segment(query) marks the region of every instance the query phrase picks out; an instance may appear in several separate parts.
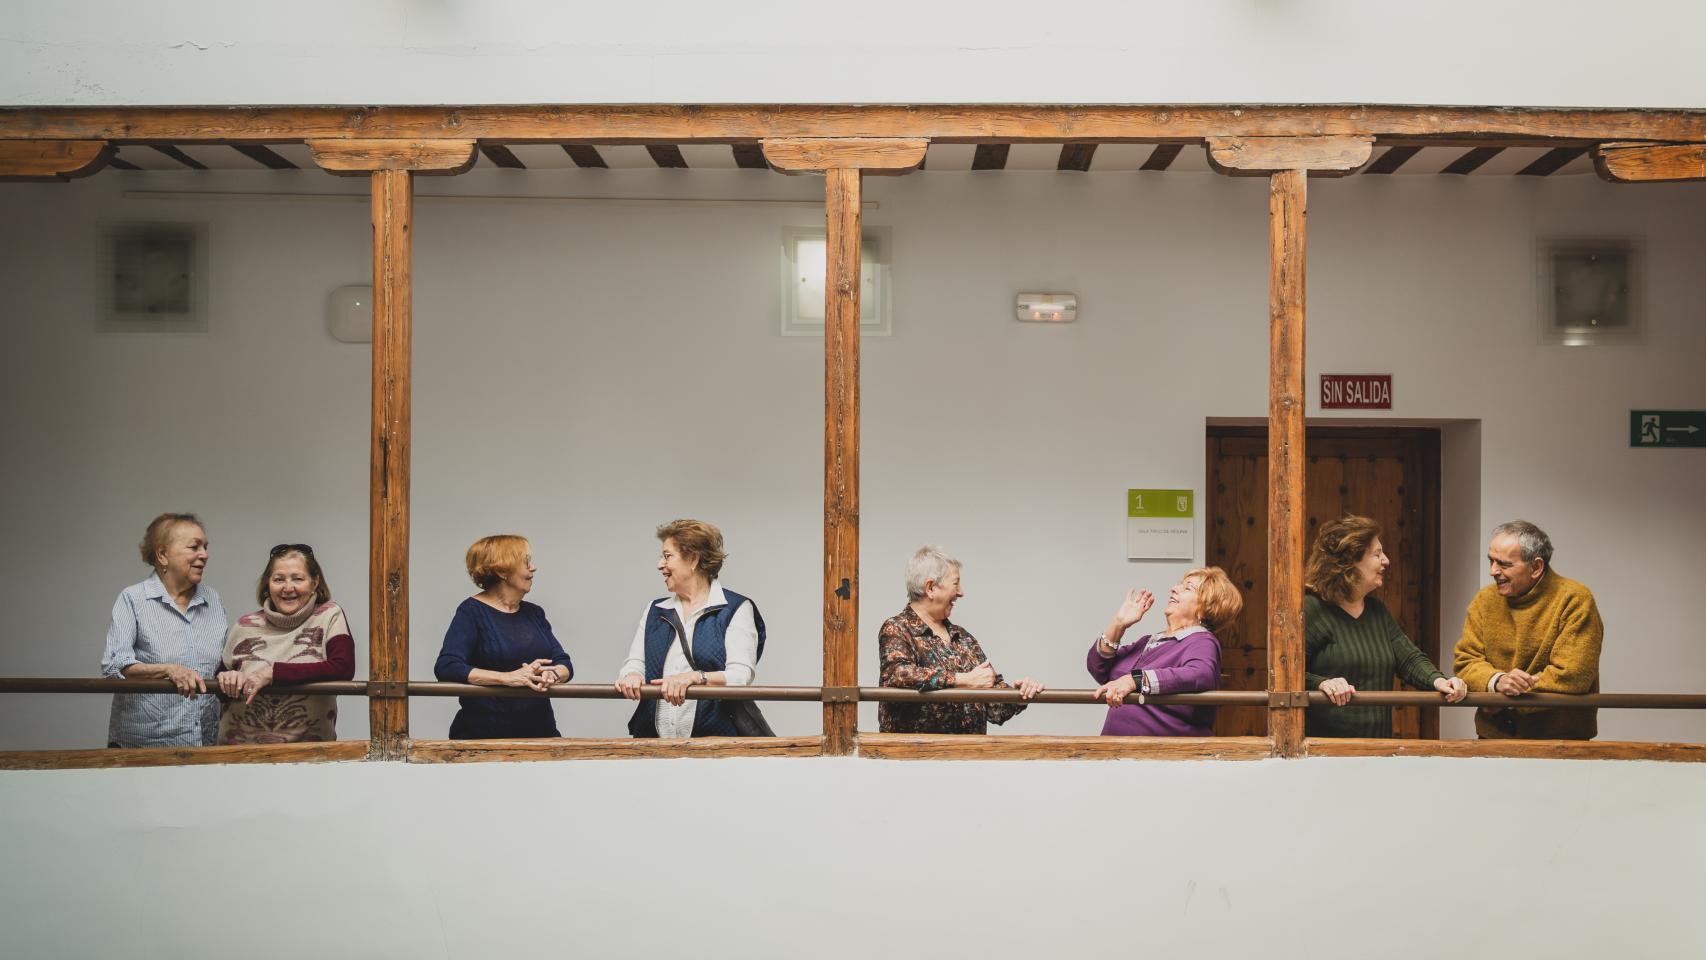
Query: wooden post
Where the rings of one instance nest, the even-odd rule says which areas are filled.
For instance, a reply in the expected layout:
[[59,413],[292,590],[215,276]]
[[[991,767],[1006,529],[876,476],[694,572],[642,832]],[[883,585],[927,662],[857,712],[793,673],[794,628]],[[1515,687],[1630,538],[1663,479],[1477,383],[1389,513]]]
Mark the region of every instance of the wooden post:
[[[825,411],[823,643],[824,687],[857,686],[857,651],[859,563],[860,306],[862,173],[857,169],[827,169],[825,191],[827,252],[825,298]],[[857,702],[826,702],[823,706],[824,754],[845,755],[854,752]]]
[[1305,704],[1303,696],[1288,696],[1303,691],[1304,655],[1302,612],[1304,548],[1304,469],[1305,465],[1304,366],[1306,246],[1306,171],[1292,168],[1270,174],[1270,335],[1268,620],[1270,675],[1269,728],[1277,753],[1289,757],[1302,755]]
[[859,577],[860,306],[862,179],[865,172],[898,176],[917,168],[925,158],[927,139],[775,139],[762,142],[767,163],[784,173],[822,173],[825,177],[826,242],[825,324],[824,563],[823,598],[823,752],[827,755],[849,755],[856,749],[857,697],[848,693],[857,686]]
[[[412,172],[385,168],[372,172],[373,272],[372,415],[370,497],[370,681],[381,686],[407,681],[409,669],[408,641],[409,613],[408,595],[412,314]],[[408,740],[408,699],[401,696],[370,696],[371,759],[403,759]]]

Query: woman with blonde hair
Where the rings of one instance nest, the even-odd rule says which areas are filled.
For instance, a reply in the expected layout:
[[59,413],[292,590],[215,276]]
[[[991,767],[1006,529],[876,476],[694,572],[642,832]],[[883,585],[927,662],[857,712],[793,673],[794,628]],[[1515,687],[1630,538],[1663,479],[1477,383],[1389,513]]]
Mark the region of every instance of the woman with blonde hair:
[[[573,675],[572,661],[557,640],[542,608],[523,599],[531,591],[536,571],[528,540],[516,535],[491,535],[474,542],[465,556],[466,571],[481,592],[464,600],[456,610],[435,665],[435,677],[443,682],[526,688],[543,692],[556,684],[568,682]],[[544,698],[463,697],[449,732],[450,739],[560,737],[550,701]]]
[[1331,705],[1307,708],[1305,731],[1307,736],[1385,738],[1392,737],[1391,708],[1372,705],[1347,705],[1357,689],[1388,690],[1395,675],[1416,688],[1437,690],[1451,703],[1467,696],[1467,687],[1460,678],[1448,678],[1410,641],[1384,604],[1372,593],[1382,586],[1389,562],[1380,539],[1382,527],[1371,518],[1349,515],[1320,527],[1305,568],[1305,684],[1326,694]]
[[1206,567],[1187,571],[1170,591],[1165,608],[1166,630],[1121,647],[1122,636],[1145,615],[1155,600],[1149,591],[1130,590],[1105,631],[1094,641],[1086,662],[1090,674],[1100,685],[1092,696],[1107,701],[1109,708],[1101,735],[1182,736],[1212,736],[1213,707],[1124,703],[1124,699],[1135,691],[1147,696],[1217,690],[1220,676],[1220,644],[1216,631],[1224,631],[1238,616],[1244,605],[1239,591],[1220,567]]

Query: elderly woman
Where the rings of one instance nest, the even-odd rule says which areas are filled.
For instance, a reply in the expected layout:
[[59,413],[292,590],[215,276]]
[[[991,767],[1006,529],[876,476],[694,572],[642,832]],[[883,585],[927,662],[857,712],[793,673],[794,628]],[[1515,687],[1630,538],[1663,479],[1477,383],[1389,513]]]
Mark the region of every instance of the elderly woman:
[[[925,545],[914,554],[906,567],[907,606],[884,623],[879,633],[880,685],[925,691],[954,688],[970,689],[1013,688],[986,658],[976,638],[948,618],[956,602],[963,597],[960,562],[935,546]],[[986,734],[988,723],[1002,724],[1024,710],[1026,704],[959,702],[885,703],[879,704],[879,728],[881,732],[967,734]],[[1022,699],[1029,700],[1045,688],[1041,683],[1026,676],[1016,686]]]
[[354,676],[354,645],[346,614],[331,598],[330,588],[311,547],[305,544],[281,544],[274,546],[255,590],[260,609],[240,618],[228,633],[217,680],[220,691],[229,701],[219,723],[218,742],[223,745],[335,741],[336,697],[276,694],[256,699],[257,694],[270,685],[287,686],[316,681],[349,680]]
[[1464,699],[1468,687],[1459,678],[1448,678],[1409,640],[1384,604],[1371,594],[1383,585],[1389,562],[1380,539],[1382,527],[1370,518],[1349,515],[1320,527],[1305,568],[1305,684],[1326,694],[1332,705],[1308,707],[1304,729],[1307,736],[1387,738],[1393,736],[1390,707],[1347,704],[1357,689],[1388,690],[1395,675],[1417,688],[1439,690],[1450,703]]
[[[718,577],[726,559],[723,536],[716,526],[699,520],[678,519],[655,529],[661,548],[657,567],[669,595],[649,604],[642,616],[615,685],[624,697],[639,702],[628,725],[635,738],[683,738],[701,736],[731,736],[752,731],[737,721],[737,713],[762,727],[756,711],[735,701],[687,700],[686,693],[694,685],[751,685],[765,644],[766,626],[753,601],[721,586]],[[661,699],[640,699],[645,685],[661,686]]]
[[1124,703],[1124,698],[1134,692],[1150,695],[1203,692],[1219,688],[1220,646],[1215,630],[1224,630],[1241,613],[1243,602],[1239,592],[1221,567],[1208,567],[1189,570],[1170,591],[1164,610],[1166,630],[1121,647],[1121,637],[1151,609],[1155,597],[1147,591],[1130,590],[1109,625],[1093,644],[1086,663],[1090,674],[1100,685],[1092,696],[1108,701],[1109,708],[1102,731],[1103,735],[1178,736],[1212,736],[1213,707]]
[[[438,681],[524,688],[545,692],[554,684],[565,683],[573,676],[572,662],[554,634],[542,608],[523,599],[532,589],[535,572],[529,541],[516,535],[493,535],[476,541],[465,554],[466,572],[481,592],[463,601],[456,610],[434,668]],[[550,700],[543,698],[462,697],[449,731],[450,739],[560,737]]]
[[207,691],[206,681],[215,675],[227,626],[226,613],[215,590],[201,584],[208,557],[208,537],[197,516],[187,513],[163,513],[150,523],[138,548],[143,560],[154,569],[149,578],[122,591],[114,604],[102,660],[102,675],[111,678],[171,680],[178,694],[120,694],[113,697],[108,736],[108,747],[198,746],[214,744],[219,720],[219,700]]

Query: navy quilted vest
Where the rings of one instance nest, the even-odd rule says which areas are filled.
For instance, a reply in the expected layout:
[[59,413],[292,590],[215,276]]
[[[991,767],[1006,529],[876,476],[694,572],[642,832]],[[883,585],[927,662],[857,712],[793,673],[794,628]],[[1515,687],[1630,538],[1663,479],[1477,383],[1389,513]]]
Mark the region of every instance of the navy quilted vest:
[[[725,589],[725,604],[705,607],[698,612],[693,642],[693,661],[698,669],[709,673],[723,670],[726,666],[725,633],[736,611],[742,603],[753,603],[748,598]],[[645,635],[645,680],[662,679],[665,660],[671,646],[676,645],[678,632],[685,633],[676,611],[660,606],[665,601],[661,598],[649,607]],[[733,736],[736,732],[732,722],[724,714],[722,701],[698,700],[692,736]],[[656,719],[657,700],[649,699],[639,702],[629,723],[630,734],[637,738],[657,738]],[[766,626],[754,603],[752,609],[758,638],[757,657],[762,658],[766,637]]]

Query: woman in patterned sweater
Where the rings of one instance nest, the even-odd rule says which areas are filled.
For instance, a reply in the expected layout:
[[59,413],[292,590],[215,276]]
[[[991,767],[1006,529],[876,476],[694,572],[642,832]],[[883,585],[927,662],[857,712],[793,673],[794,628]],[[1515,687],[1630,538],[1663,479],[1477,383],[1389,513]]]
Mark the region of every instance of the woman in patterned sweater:
[[1381,526],[1370,518],[1349,515],[1321,527],[1306,565],[1304,606],[1307,685],[1325,692],[1332,706],[1310,706],[1306,715],[1306,736],[1387,738],[1392,736],[1391,709],[1377,705],[1347,705],[1357,689],[1388,690],[1394,674],[1416,688],[1439,690],[1449,703],[1464,699],[1468,690],[1462,679],[1448,678],[1408,639],[1384,604],[1371,594],[1381,586],[1389,563],[1380,540]]

